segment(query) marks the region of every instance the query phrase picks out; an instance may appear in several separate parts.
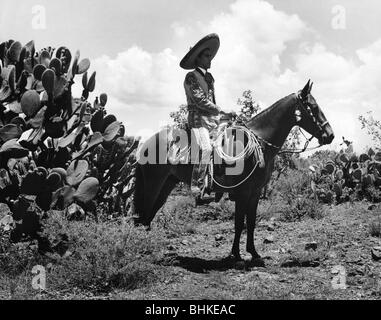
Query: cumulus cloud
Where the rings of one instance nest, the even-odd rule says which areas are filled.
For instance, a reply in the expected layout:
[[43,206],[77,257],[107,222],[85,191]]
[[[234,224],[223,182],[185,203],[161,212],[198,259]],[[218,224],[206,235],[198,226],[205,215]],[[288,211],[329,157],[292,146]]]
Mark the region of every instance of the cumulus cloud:
[[169,48],[157,53],[150,53],[134,45],[126,51],[119,53],[114,59],[107,56],[102,56],[94,60],[93,64],[98,73],[101,80],[101,84],[108,90],[111,95],[127,105],[143,105],[155,107],[166,107],[177,102],[181,93],[176,91],[176,84],[181,83],[181,77],[174,66],[177,64],[178,59]]
[[192,27],[190,26],[185,25],[180,23],[176,21],[172,23],[171,27],[173,31],[175,36],[179,38],[183,38],[192,31]]
[[132,46],[128,50],[118,53],[115,58],[104,55],[92,61],[92,66],[97,72],[97,88],[108,94],[109,98],[107,105],[109,112],[117,115],[119,120],[123,121],[126,124],[127,134],[138,135],[145,137],[150,133],[158,129],[168,121],[170,111],[174,111],[180,104],[184,103],[185,99],[183,84],[183,75],[178,66],[179,59],[175,54],[172,49],[168,48],[156,53],[149,52],[137,46]]
[[373,110],[376,117],[381,119],[381,92],[379,89],[381,85],[381,75],[379,71],[381,68],[380,47],[381,39],[366,47],[356,51],[356,55],[359,62],[355,62],[355,59],[347,59],[331,52],[321,44],[316,44],[309,48],[303,53],[299,53],[295,55],[295,67],[293,71],[288,70],[284,75],[289,79],[298,79],[299,82],[302,81],[304,75],[308,75],[315,83],[313,93],[326,115],[335,131],[338,138],[336,145],[340,142],[341,137],[344,136],[355,142],[355,150],[362,151],[367,144],[370,144],[370,139],[362,129],[357,116],[364,115],[368,110]]
[[[354,53],[354,58],[345,57],[331,51],[320,41],[321,37],[296,15],[289,15],[276,9],[270,4],[264,1],[238,0],[230,6],[230,11],[216,15],[204,28],[210,32],[217,32],[222,40],[220,50],[213,63],[213,72],[216,76],[217,99],[223,107],[234,107],[237,97],[246,89],[254,89],[254,96],[266,107],[286,95],[300,89],[310,77],[314,82],[313,94],[331,123],[338,138],[333,145],[337,147],[341,141],[341,136],[345,136],[355,141],[355,149],[360,150],[370,141],[361,127],[357,116],[364,114],[369,110],[374,110],[376,117],[381,118],[380,106],[381,90],[381,39]],[[293,64],[281,69],[286,48],[293,50],[286,53],[292,57]]]
[[124,104],[124,111],[121,116],[127,118],[127,113],[133,110],[146,112],[146,123],[141,125],[153,124],[150,118],[154,117],[162,119],[167,118],[170,110],[175,110],[177,106],[185,102],[185,96],[183,86],[183,81],[186,71],[179,68],[179,62],[190,46],[199,40],[200,36],[216,31],[221,37],[221,47],[212,70],[217,79],[216,86],[218,100],[223,108],[232,109],[244,90],[255,87],[262,91],[267,91],[268,87],[259,85],[267,82],[268,75],[279,74],[280,68],[280,57],[286,46],[286,42],[299,38],[306,28],[303,22],[295,15],[289,15],[275,10],[273,6],[263,1],[252,1],[240,0],[231,5],[229,13],[219,13],[206,24],[198,21],[191,25],[174,22],[171,26],[174,37],[174,49],[168,48],[156,53],[149,52],[137,46],[132,47],[114,57],[102,56],[93,61],[94,70],[97,70],[98,87],[105,91],[120,106]]
[[196,28],[190,28],[180,24],[176,24],[177,29],[188,30],[187,34],[182,38],[196,39],[205,34],[215,32],[220,36],[221,44],[218,54],[212,63],[212,73],[216,75],[216,89],[218,93],[217,98],[223,108],[233,108],[244,90],[253,88],[257,92],[262,91],[265,95],[274,97],[273,84],[268,77],[279,76],[281,69],[281,57],[285,50],[288,42],[298,39],[305,33],[311,31],[297,15],[289,15],[277,10],[270,4],[264,1],[239,0],[230,5],[229,11],[220,13],[213,17],[210,22],[203,24],[198,24]]
[[381,92],[381,39],[355,52],[353,58],[344,57],[332,51],[321,42],[321,37],[296,15],[291,15],[275,9],[271,4],[260,0],[238,0],[231,4],[228,11],[218,13],[207,22],[198,21],[193,24],[186,24],[176,21],[171,26],[174,42],[160,52],[149,52],[137,46],[132,47],[114,57],[104,56],[94,60],[93,65],[98,75],[98,86],[107,92],[118,108],[127,111],[120,113],[126,118],[142,127],[151,129],[160,122],[168,118],[168,113],[185,101],[183,82],[185,71],[179,68],[179,62],[186,50],[204,35],[213,32],[219,33],[221,41],[220,50],[213,62],[211,71],[216,79],[216,88],[217,102],[223,108],[228,110],[236,107],[236,102],[244,90],[253,89],[255,98],[266,107],[286,95],[301,89],[310,77],[314,82],[313,94],[330,121],[338,137],[345,136],[359,144],[367,142],[366,137],[356,117],[374,109],[376,117],[380,108]]

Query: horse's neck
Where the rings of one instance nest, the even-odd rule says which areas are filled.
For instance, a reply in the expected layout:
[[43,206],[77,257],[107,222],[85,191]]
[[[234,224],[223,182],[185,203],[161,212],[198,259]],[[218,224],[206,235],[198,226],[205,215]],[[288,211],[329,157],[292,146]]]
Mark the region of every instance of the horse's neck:
[[[250,120],[246,125],[258,135],[259,137],[276,146],[281,147],[284,143],[292,128],[295,124],[295,120],[294,107],[296,102],[296,98],[295,94],[292,94],[280,100]],[[274,147],[274,155],[280,150]]]

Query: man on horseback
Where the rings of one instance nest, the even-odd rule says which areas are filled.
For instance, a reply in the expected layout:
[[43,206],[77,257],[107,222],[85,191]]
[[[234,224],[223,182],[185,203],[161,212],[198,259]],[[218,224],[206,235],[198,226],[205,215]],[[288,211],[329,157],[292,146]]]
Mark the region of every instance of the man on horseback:
[[193,47],[189,51],[179,63],[182,68],[187,70],[194,69],[185,76],[184,86],[187,100],[188,110],[188,124],[192,131],[192,135],[196,140],[196,142],[202,153],[199,165],[195,164],[193,168],[191,187],[191,192],[196,198],[196,202],[202,198],[205,190],[205,178],[207,167],[211,157],[212,149],[210,138],[218,127],[221,115],[229,115],[222,111],[215,101],[214,80],[213,76],[207,71],[211,65],[211,61],[217,53],[220,43],[219,38],[217,34],[210,34],[203,38]]

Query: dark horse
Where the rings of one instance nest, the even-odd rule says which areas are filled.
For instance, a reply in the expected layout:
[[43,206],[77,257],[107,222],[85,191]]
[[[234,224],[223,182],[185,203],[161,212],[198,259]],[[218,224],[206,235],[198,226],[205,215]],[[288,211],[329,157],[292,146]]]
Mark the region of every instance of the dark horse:
[[[254,232],[257,208],[262,188],[266,185],[270,178],[274,162],[274,158],[285,141],[290,131],[296,124],[318,139],[320,145],[330,144],[334,138],[334,133],[322,111],[311,94],[312,83],[308,82],[299,93],[286,96],[250,120],[245,124],[248,129],[252,130],[261,142],[265,163],[265,167],[257,167],[251,176],[240,185],[233,189],[222,188],[217,186],[213,189],[217,192],[227,192],[233,195],[235,203],[235,235],[232,250],[232,254],[236,260],[241,260],[239,245],[241,235],[244,225],[245,215],[247,223],[247,251],[252,255],[253,261],[264,264],[255,248],[254,241]],[[135,196],[134,200],[137,217],[135,222],[149,226],[155,215],[165,202],[170,193],[177,183],[181,181],[190,184],[193,164],[146,164],[137,164],[136,176]],[[152,148],[158,152],[159,132],[143,144],[142,150]],[[250,174],[250,165],[245,164],[245,168],[240,176],[234,177],[237,181],[241,181]]]

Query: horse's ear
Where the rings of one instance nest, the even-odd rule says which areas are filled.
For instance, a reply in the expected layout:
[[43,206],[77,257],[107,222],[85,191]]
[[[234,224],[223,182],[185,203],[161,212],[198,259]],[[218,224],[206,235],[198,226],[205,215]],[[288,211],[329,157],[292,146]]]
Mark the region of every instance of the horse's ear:
[[304,98],[307,97],[307,96],[310,91],[310,80],[308,80],[307,84],[305,86],[302,90],[301,92],[301,96]]
[[312,89],[313,83],[313,82],[312,81],[309,88],[309,92],[310,94]]

